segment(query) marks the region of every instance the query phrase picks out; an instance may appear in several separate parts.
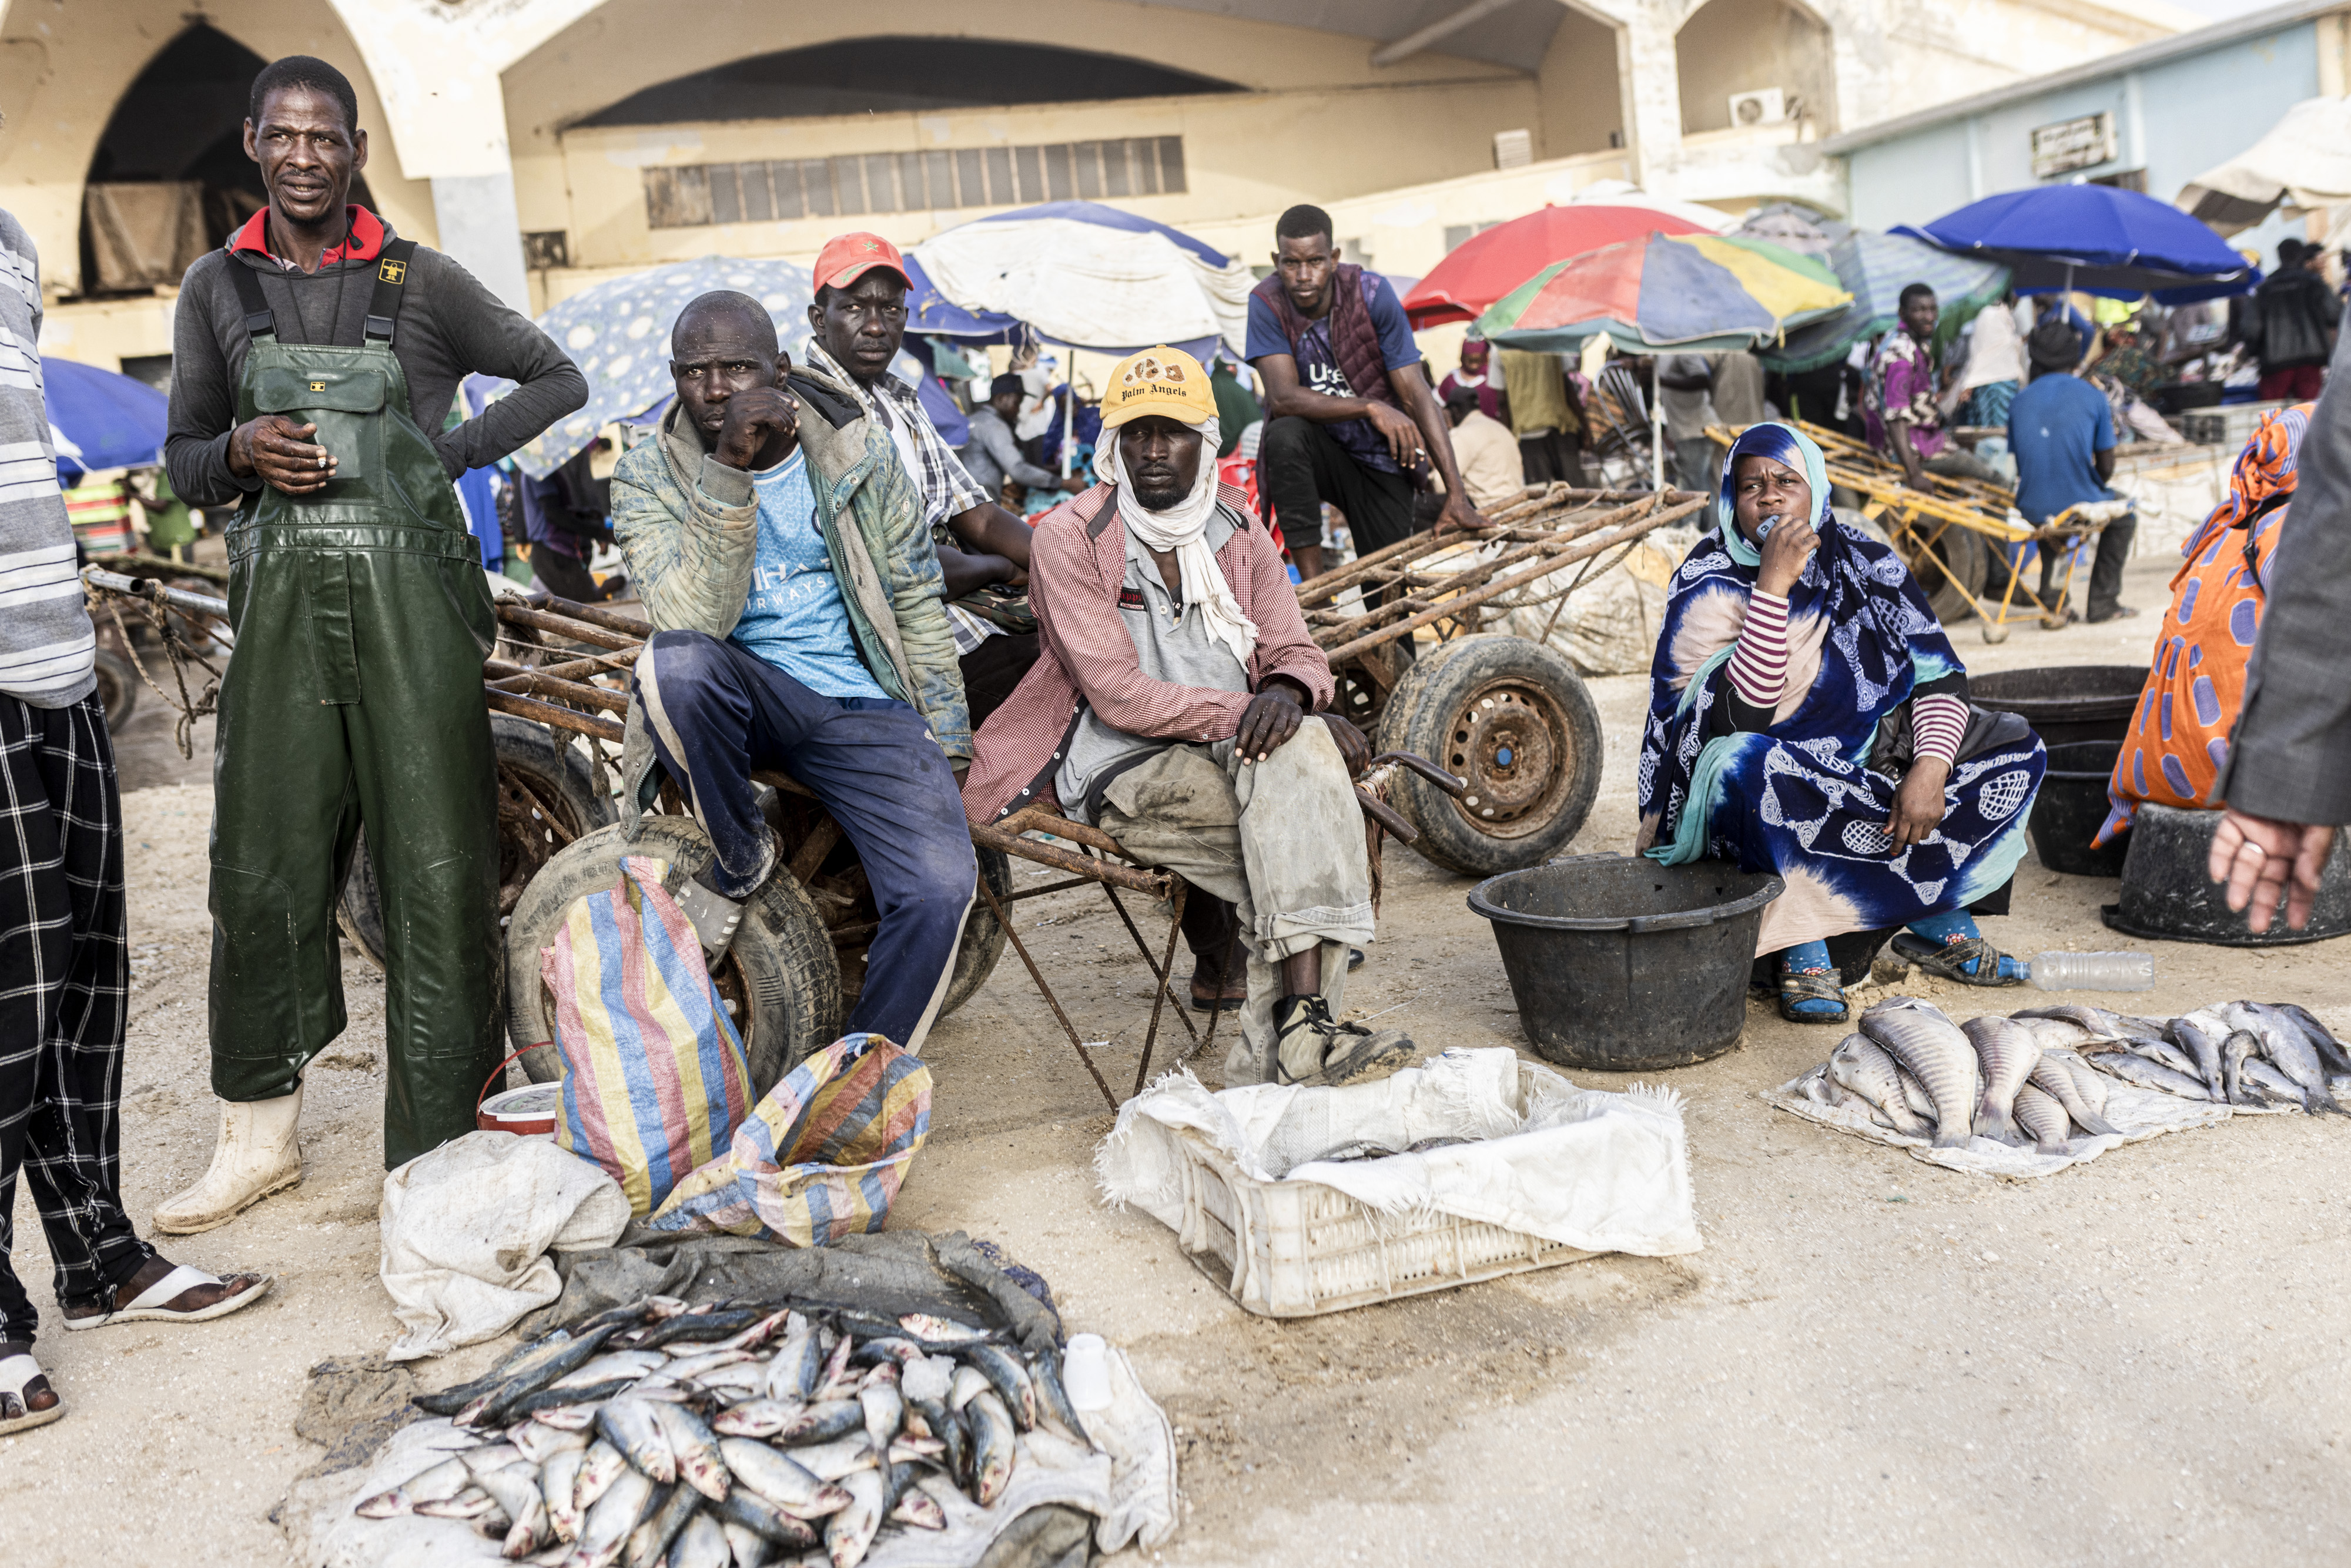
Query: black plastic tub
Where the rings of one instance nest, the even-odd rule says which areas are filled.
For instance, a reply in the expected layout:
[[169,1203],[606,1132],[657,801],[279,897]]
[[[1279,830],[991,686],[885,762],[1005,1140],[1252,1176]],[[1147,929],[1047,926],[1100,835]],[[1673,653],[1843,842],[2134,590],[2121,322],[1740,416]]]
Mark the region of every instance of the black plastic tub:
[[2049,746],[2047,768],[2028,822],[2028,833],[2039,861],[2048,869],[2066,874],[2105,877],[2121,876],[2129,841],[2126,832],[2103,847],[2092,848],[2092,841],[2109,812],[2107,789],[2121,742],[2101,740]]
[[1969,698],[1977,706],[1990,710],[2013,712],[2024,718],[2050,747],[2096,740],[2123,741],[2147,673],[2147,665],[2072,665],[2001,672],[1969,677]]
[[1528,1039],[1538,1055],[1563,1066],[1615,1071],[1671,1068],[1706,1061],[1735,1046],[1744,1027],[1747,987],[1763,907],[1784,890],[1780,879],[1710,861],[1669,868],[1638,856],[1582,855],[1492,877],[1468,896],[1470,910],[1489,920]]
[[2244,914],[2228,910],[2224,888],[2210,879],[2208,868],[2211,841],[2222,814],[2220,810],[2185,810],[2149,804],[2136,812],[2117,903],[2103,908],[2104,922],[2112,929],[2138,937],[2239,946],[2278,946],[2318,941],[2351,933],[2351,835],[2338,833],[2322,876],[2310,925],[2304,932],[2289,929],[2280,910],[2267,933],[2255,936],[2247,927]]

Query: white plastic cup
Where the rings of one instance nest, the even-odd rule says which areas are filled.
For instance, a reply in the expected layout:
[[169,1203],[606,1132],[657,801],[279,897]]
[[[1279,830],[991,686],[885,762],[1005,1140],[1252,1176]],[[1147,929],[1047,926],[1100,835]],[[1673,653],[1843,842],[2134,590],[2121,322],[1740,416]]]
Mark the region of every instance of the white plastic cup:
[[1108,1369],[1106,1343],[1100,1334],[1078,1333],[1069,1339],[1063,1363],[1063,1382],[1072,1406],[1080,1411],[1106,1409],[1113,1402]]

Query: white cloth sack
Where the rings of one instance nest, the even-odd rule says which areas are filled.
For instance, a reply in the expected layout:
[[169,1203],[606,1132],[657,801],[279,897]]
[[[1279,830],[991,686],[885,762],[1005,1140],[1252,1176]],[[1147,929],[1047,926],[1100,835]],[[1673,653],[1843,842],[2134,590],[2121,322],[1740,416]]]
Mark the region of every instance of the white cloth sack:
[[[1134,1542],[1153,1549],[1170,1540],[1177,1524],[1176,1449],[1168,1417],[1143,1389],[1123,1353],[1113,1347],[1106,1357],[1113,1403],[1081,1416],[1099,1448],[1091,1451],[1042,1427],[1018,1437],[1016,1464],[1007,1491],[987,1511],[943,1482],[925,1483],[948,1515],[946,1531],[895,1530],[879,1538],[864,1561],[868,1568],[972,1568],[1020,1514],[1044,1504],[1063,1504],[1096,1517],[1095,1544],[1104,1553]],[[445,1564],[501,1563],[501,1548],[465,1521],[408,1514],[380,1521],[360,1518],[351,1511],[358,1502],[403,1482],[451,1452],[477,1445],[444,1417],[407,1426],[369,1466],[295,1483],[281,1514],[296,1560],[307,1568],[440,1568]]]
[[387,1353],[394,1362],[433,1355],[496,1336],[561,1293],[561,1281],[547,1251],[611,1247],[630,1221],[629,1203],[619,1186],[599,1167],[559,1148],[549,1138],[478,1130],[443,1145],[387,1175],[380,1210],[381,1277],[403,1331]]
[[2075,1131],[2064,1155],[2043,1155],[2031,1145],[2018,1147],[1979,1134],[1962,1148],[1936,1149],[1927,1138],[1904,1134],[1876,1122],[1856,1098],[1833,1106],[1813,1099],[1809,1086],[1824,1079],[1825,1062],[1777,1089],[1761,1092],[1759,1097],[1775,1107],[1852,1134],[1904,1149],[1914,1158],[1966,1174],[2015,1179],[2044,1176],[2098,1156],[2112,1148],[2168,1134],[2217,1124],[2234,1114],[2270,1113],[2269,1110],[2193,1101],[2107,1078],[2107,1101],[2102,1115],[2119,1134],[2093,1135]]
[[[1186,1070],[1171,1074],[1127,1103],[1097,1155],[1097,1174],[1109,1202],[1136,1207],[1179,1230],[1184,1219],[1183,1167],[1176,1130],[1190,1128],[1209,1140],[1253,1180],[1319,1182],[1383,1213],[1438,1212],[1520,1231],[1581,1250],[1667,1256],[1699,1251],[1680,1097],[1671,1091],[1637,1086],[1622,1094],[1580,1090],[1564,1077],[1502,1048],[1453,1051],[1374,1083],[1338,1088],[1252,1085],[1211,1093]],[[1362,1140],[1396,1149],[1441,1136],[1472,1141],[1421,1153],[1342,1162],[1313,1158]]]

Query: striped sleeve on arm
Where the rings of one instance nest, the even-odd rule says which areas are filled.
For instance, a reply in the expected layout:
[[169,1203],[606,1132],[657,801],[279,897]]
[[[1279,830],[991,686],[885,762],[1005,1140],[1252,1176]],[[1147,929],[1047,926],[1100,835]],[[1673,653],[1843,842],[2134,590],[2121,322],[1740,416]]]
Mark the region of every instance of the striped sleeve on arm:
[[1917,696],[1913,706],[1914,754],[1918,757],[1936,757],[1949,763],[1956,758],[1968,725],[1969,710],[1966,701],[1946,694]]
[[1747,616],[1728,667],[1729,682],[1737,695],[1750,706],[1770,710],[1776,708],[1783,693],[1787,665],[1787,628],[1789,602],[1785,597],[1757,591],[1751,593]]

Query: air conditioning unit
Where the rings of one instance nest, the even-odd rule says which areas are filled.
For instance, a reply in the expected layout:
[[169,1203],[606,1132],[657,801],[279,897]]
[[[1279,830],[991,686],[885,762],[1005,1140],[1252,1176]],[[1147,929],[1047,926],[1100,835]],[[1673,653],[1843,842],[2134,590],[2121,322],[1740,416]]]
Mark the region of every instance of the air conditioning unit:
[[1735,128],[1745,128],[1785,122],[1788,118],[1788,99],[1783,89],[1773,88],[1733,94],[1728,99],[1731,124]]
[[1531,134],[1530,130],[1519,129],[1494,133],[1493,141],[1495,167],[1499,171],[1528,167],[1532,162]]

